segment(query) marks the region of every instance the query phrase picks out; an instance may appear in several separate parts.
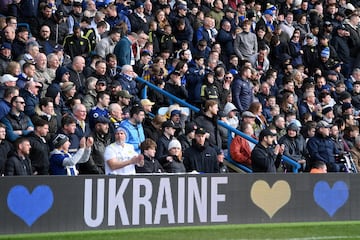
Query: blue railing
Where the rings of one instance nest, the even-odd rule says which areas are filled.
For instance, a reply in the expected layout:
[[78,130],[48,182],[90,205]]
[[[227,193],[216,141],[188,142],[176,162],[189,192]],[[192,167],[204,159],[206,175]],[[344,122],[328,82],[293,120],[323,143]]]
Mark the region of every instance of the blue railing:
[[[147,93],[147,88],[145,87],[148,87],[155,90],[159,92],[165,96],[178,103],[182,106],[187,107],[191,110],[197,113],[201,110],[200,109],[173,95],[159,88],[155,85],[137,76],[136,81],[137,81],[143,84],[145,84],[145,86],[142,93],[142,97],[146,99]],[[219,120],[218,123],[220,125],[228,130],[228,150],[232,139],[232,133],[234,133],[257,145],[258,141],[251,137],[238,130]],[[300,164],[288,157],[284,155],[283,154],[282,160],[292,166],[293,170],[293,172],[297,173],[300,168]],[[241,169],[246,172],[251,173],[252,171],[251,169],[242,164],[238,163],[231,159],[230,155],[226,156],[227,160]]]

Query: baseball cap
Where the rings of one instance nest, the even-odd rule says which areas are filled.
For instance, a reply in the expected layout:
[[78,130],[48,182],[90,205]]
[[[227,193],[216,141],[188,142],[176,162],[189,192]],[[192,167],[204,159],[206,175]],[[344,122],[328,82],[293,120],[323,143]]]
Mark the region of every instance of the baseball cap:
[[207,133],[205,129],[203,128],[198,128],[195,130],[195,134],[206,134]]
[[15,77],[10,74],[5,74],[0,78],[0,82],[2,83],[11,82],[16,82],[18,78]]
[[0,50],[6,49],[10,49],[11,51],[12,48],[10,43],[4,42],[2,45],[1,43]]
[[148,99],[142,99],[140,102],[142,106],[146,106],[150,105],[151,106],[155,104],[156,103],[152,102]]
[[133,97],[127,90],[121,90],[118,94],[119,97],[128,98],[129,98],[129,99]]

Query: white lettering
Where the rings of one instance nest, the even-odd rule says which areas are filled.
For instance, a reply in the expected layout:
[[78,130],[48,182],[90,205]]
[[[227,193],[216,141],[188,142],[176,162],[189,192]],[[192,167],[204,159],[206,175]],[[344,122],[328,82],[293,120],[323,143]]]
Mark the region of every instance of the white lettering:
[[[134,179],[133,180],[133,203],[132,220],[132,224],[135,225],[139,225],[140,213],[140,205],[143,205],[145,208],[145,224],[152,224],[152,205],[150,201],[150,199],[152,195],[152,184],[150,180],[149,179],[141,178],[136,178]],[[141,191],[140,191],[142,186],[143,186],[145,190],[144,192],[144,196],[141,196]]]
[[[168,178],[161,178],[160,180],[158,194],[155,211],[154,224],[159,224],[161,219],[161,215],[167,215],[168,217],[168,223],[171,224],[175,223],[175,220],[173,202],[171,192],[170,179]],[[165,199],[165,205],[163,208],[163,203]]]
[[179,177],[178,180],[178,207],[177,211],[178,223],[184,223],[185,221],[185,178],[183,177]]
[[104,195],[105,190],[104,186],[105,184],[104,179],[97,179],[97,196],[96,217],[94,220],[92,217],[92,208],[93,210],[92,201],[92,179],[85,179],[85,186],[84,207],[84,219],[86,224],[90,227],[97,227],[103,222],[104,214]]
[[188,222],[193,224],[194,220],[194,199],[196,204],[200,222],[206,222],[207,220],[207,178],[202,176],[201,181],[201,195],[199,191],[197,182],[195,177],[189,177],[188,180]]
[[116,178],[113,178],[109,179],[109,184],[108,205],[108,226],[114,226],[115,224],[115,217],[116,209],[118,208],[121,220],[123,225],[130,225],[129,220],[123,196],[126,189],[130,181],[130,179],[128,178],[124,178],[121,184],[117,193],[116,192]]
[[211,222],[227,222],[227,215],[219,215],[218,212],[218,203],[221,202],[225,202],[226,200],[226,195],[224,194],[218,194],[218,185],[221,184],[227,184],[228,182],[228,178],[226,177],[212,177],[211,180],[211,206],[210,210],[211,214]]

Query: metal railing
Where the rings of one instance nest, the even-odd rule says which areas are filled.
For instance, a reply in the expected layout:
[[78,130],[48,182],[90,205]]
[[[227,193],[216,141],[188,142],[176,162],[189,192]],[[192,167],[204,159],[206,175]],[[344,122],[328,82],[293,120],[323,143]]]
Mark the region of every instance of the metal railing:
[[[173,101],[178,103],[182,106],[187,107],[191,110],[197,113],[201,110],[200,109],[173,95],[167,92],[153,84],[137,76],[136,81],[137,81],[145,85],[145,86],[142,93],[142,97],[146,99],[147,93],[147,87],[148,87],[155,90],[169,98]],[[232,139],[232,133],[234,133],[247,140],[255,144],[259,143],[258,142],[257,140],[232,127],[222,121],[218,120],[218,124],[228,130],[228,150]],[[301,165],[287,156],[283,155],[282,160],[286,163],[292,166],[293,172],[297,173],[301,166]],[[246,166],[242,164],[238,163],[231,159],[229,153],[227,157],[226,155],[227,160],[241,169],[246,172],[251,173],[252,171],[251,169]]]

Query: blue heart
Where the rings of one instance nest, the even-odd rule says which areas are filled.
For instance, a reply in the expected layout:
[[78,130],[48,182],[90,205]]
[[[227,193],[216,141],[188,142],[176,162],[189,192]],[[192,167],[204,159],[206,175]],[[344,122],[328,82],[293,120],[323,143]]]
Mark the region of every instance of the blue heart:
[[317,182],[314,188],[313,194],[315,202],[328,213],[329,216],[331,217],[335,214],[337,210],[345,204],[349,196],[349,191],[348,187],[346,183],[342,181],[336,181],[332,188],[330,188],[329,184],[325,181],[320,181],[318,182]]
[[21,219],[30,227],[35,221],[49,210],[52,206],[54,198],[53,197],[53,193],[49,186],[44,185],[40,185],[35,188],[31,194],[25,186],[17,185],[10,190],[7,198],[7,202],[8,206],[12,213],[13,213]]

